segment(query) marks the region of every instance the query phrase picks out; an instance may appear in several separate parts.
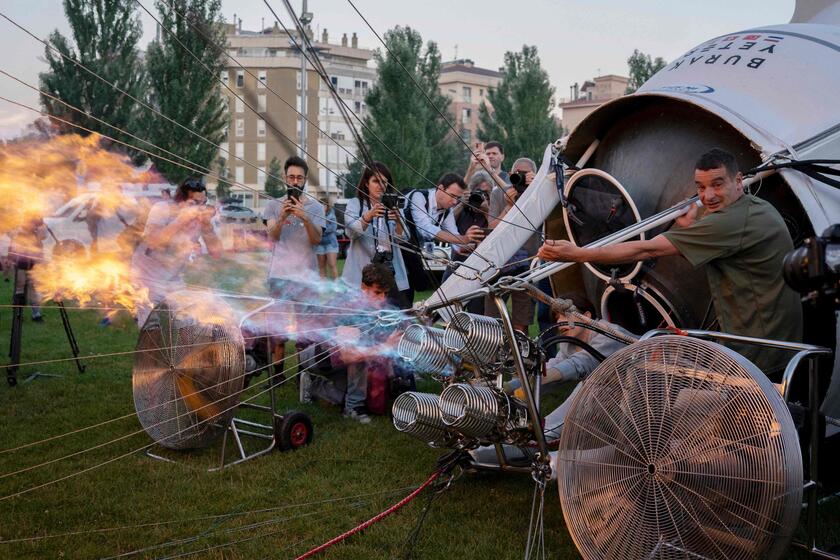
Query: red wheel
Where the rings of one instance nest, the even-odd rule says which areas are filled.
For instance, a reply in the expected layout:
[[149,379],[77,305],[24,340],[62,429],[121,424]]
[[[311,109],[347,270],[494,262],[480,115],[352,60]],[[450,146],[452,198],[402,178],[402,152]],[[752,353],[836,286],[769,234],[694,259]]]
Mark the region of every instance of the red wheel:
[[309,444],[313,438],[313,425],[311,419],[307,414],[297,411],[291,411],[284,415],[275,436],[277,438],[278,448],[283,451],[297,449]]

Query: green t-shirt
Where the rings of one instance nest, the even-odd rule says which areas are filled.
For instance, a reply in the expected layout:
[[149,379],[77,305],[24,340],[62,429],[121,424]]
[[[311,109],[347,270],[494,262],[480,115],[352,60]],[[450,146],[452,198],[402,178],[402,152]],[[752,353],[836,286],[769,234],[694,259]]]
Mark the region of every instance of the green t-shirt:
[[[782,273],[784,256],[794,247],[783,219],[770,203],[750,195],[744,195],[728,207],[716,212],[708,213],[689,227],[674,229],[663,234],[695,268],[705,265],[708,282],[722,332],[747,336],[786,341],[802,341],[802,309],[799,296],[785,284]],[[772,351],[755,346],[728,345],[739,351],[769,375],[776,373],[784,367],[791,354],[784,351]]]

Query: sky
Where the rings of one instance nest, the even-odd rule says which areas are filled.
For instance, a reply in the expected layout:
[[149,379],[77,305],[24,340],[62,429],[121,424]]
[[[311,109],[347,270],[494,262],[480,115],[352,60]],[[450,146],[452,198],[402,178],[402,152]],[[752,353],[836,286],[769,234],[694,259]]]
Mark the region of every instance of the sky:
[[[519,51],[523,44],[536,45],[543,64],[556,91],[556,101],[569,97],[570,85],[604,74],[627,75],[627,59],[635,49],[670,61],[706,39],[756,26],[789,22],[796,0],[707,0],[702,3],[670,0],[528,0],[514,3],[504,0],[424,0],[416,3],[403,0],[352,0],[379,34],[397,25],[408,25],[419,31],[425,41],[436,41],[445,61],[456,57],[472,59],[477,66],[496,69],[503,65],[505,51]],[[36,86],[38,73],[46,69],[43,45],[0,17],[0,69]],[[344,34],[358,33],[360,47],[375,48],[380,44],[346,0],[309,0],[308,10],[314,14],[313,26],[318,33],[326,27],[334,43]],[[55,28],[70,36],[61,0],[2,0],[0,12],[44,39]],[[227,22],[239,17],[245,30],[258,30],[263,22],[268,26],[274,21],[263,0],[222,0],[222,10]],[[0,138],[12,138],[39,115],[0,100]],[[0,74],[0,96],[38,107],[37,93]],[[140,9],[143,28],[142,47],[155,37],[154,22]],[[277,13],[290,24],[280,0],[267,0]],[[137,0],[153,11],[153,0]],[[291,0],[298,10],[301,0]]]

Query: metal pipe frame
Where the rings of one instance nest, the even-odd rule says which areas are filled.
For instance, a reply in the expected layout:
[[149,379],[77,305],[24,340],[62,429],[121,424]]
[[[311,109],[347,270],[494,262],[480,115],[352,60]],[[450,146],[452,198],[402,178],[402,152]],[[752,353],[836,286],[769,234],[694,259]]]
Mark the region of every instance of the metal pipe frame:
[[534,436],[540,452],[539,459],[544,462],[549,461],[549,453],[543,430],[539,408],[527,376],[527,372],[519,350],[514,329],[504,301],[500,294],[494,294],[493,299],[499,312],[502,324],[507,336],[516,372],[526,397],[526,406],[531,419]]

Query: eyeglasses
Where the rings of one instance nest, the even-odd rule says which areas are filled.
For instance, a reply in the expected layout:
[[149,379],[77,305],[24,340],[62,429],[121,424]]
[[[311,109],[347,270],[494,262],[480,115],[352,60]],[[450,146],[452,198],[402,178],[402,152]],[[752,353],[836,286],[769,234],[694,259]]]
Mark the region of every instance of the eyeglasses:
[[206,192],[206,187],[202,179],[193,178],[187,179],[184,183],[184,189],[194,192]]
[[305,181],[306,177],[307,176],[299,175],[286,175],[286,177],[287,181],[292,182],[301,182]]

